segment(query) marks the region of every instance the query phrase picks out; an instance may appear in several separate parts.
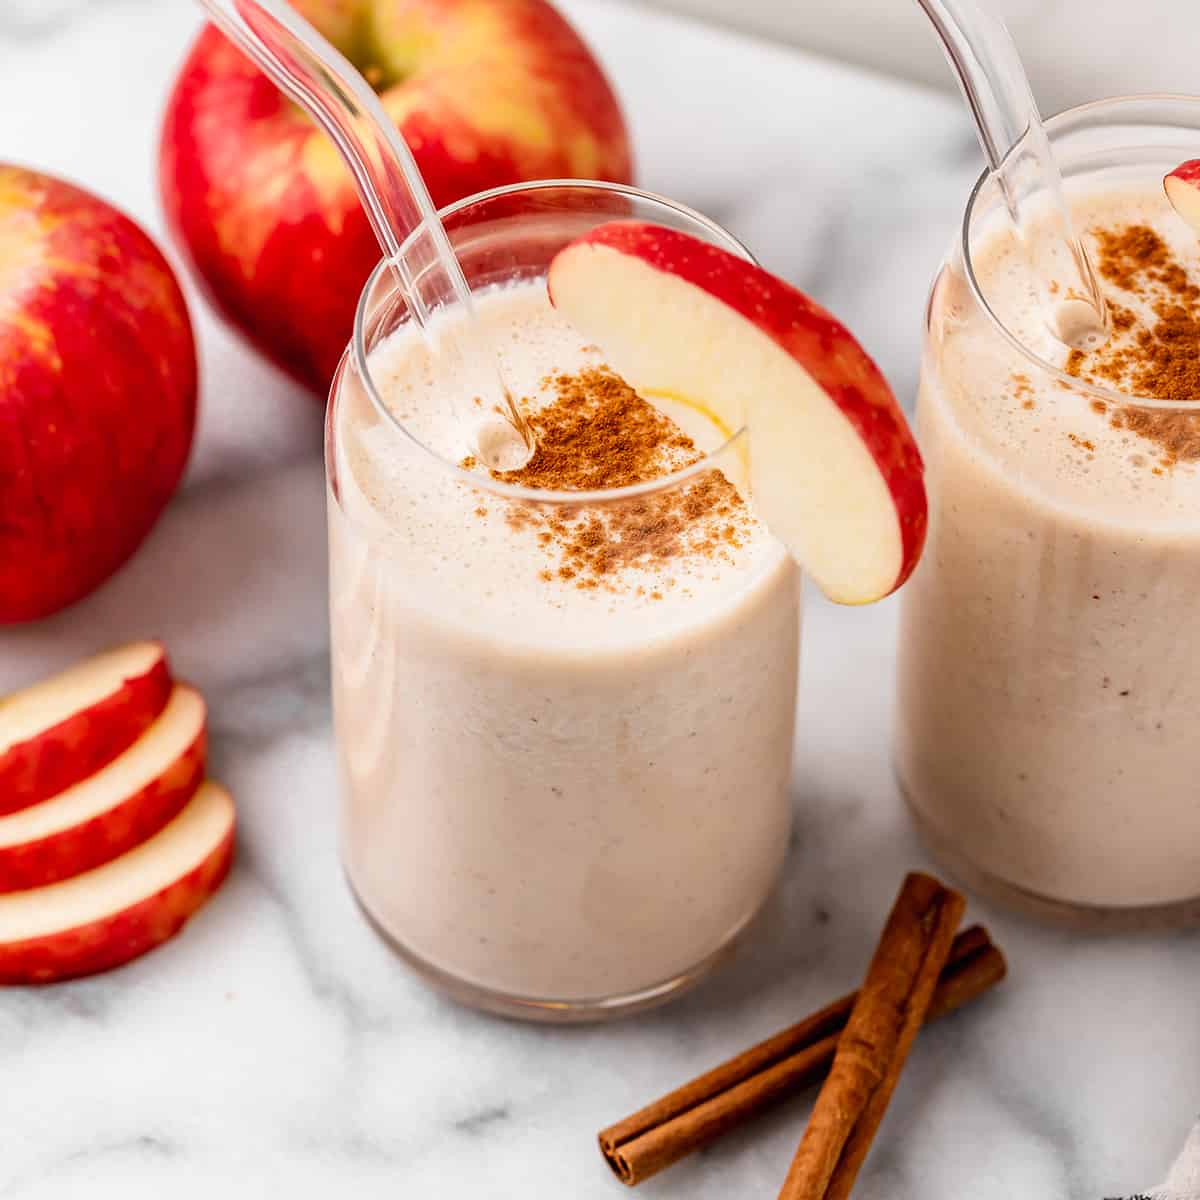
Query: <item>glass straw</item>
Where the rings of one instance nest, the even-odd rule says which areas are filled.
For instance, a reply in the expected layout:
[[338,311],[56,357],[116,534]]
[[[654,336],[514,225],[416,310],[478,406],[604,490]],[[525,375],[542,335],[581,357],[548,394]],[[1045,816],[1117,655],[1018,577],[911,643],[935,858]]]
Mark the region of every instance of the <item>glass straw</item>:
[[[916,0],[936,30],[975,121],[980,143],[1003,197],[1015,233],[1026,250],[1048,327],[1059,340],[1079,348],[1093,348],[1107,338],[1107,310],[1090,257],[1072,225],[1062,180],[1026,74],[1006,26],[971,0]],[[1030,240],[1024,215],[1029,197],[1040,192],[1049,200],[1049,237]]]
[[[430,344],[449,342],[463,372],[463,389],[446,389],[464,440],[479,422],[466,404],[471,393],[494,398],[483,410],[491,412],[499,400],[518,436],[505,447],[492,429],[486,430],[495,466],[520,466],[530,454],[528,434],[502,378],[499,357],[479,324],[470,289],[412,153],[368,82],[334,46],[283,0],[199,0],[215,23],[281,90],[307,112],[332,139],[352,173],[358,195],[412,319]],[[471,354],[450,328],[436,339],[430,326],[435,308],[453,302],[467,318],[466,334],[476,351]],[[422,239],[416,239],[408,257],[401,253],[402,242],[420,225],[425,229],[432,252],[425,261],[411,261]],[[475,441],[482,441],[485,429],[475,428]]]

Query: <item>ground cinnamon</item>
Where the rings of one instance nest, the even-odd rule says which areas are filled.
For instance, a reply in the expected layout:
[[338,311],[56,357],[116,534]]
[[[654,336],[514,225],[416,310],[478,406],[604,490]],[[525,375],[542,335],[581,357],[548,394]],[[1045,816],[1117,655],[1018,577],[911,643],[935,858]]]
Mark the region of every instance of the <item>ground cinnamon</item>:
[[[506,518],[513,529],[530,530],[547,552],[548,565],[542,569],[543,579],[567,581],[583,589],[602,587],[613,590],[622,585],[622,569],[659,570],[681,558],[718,557],[742,546],[751,523],[750,513],[736,489],[719,470],[712,469],[665,490],[617,502],[569,505],[522,502],[508,504]],[[543,381],[554,397],[541,407],[523,405],[523,415],[536,447],[531,458],[520,470],[491,473],[499,481],[543,490],[578,491],[613,489],[651,481],[703,459],[703,454],[678,426],[608,368],[596,367]],[[662,597],[657,587],[646,593],[652,598]]]
[[1149,226],[1135,224],[1115,229],[1094,229],[1099,275],[1131,297],[1153,317],[1148,323],[1123,303],[1111,303],[1112,337],[1097,351],[1073,351],[1067,360],[1066,371],[1082,380],[1140,396],[1185,404],[1197,401],[1196,411],[1166,410],[1134,405],[1115,406],[1110,413],[1111,425],[1156,443],[1162,451],[1161,465],[1200,459],[1200,289],[1191,279],[1185,266],[1175,259],[1165,241]]
[[702,457],[691,439],[616,374],[605,368],[589,368],[574,375],[563,374],[543,382],[555,391],[555,398],[543,408],[526,414],[526,422],[535,440],[534,454],[521,469],[494,474],[499,480],[532,488],[562,490],[584,490],[621,487],[650,480]]

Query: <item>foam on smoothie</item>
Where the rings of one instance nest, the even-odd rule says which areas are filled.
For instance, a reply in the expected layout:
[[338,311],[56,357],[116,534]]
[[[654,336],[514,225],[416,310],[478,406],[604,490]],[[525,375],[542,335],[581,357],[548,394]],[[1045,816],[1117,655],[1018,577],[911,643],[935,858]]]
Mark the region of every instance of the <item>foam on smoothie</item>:
[[[428,586],[412,601],[480,632],[587,646],[628,635],[633,626],[609,619],[616,610],[643,609],[661,632],[706,619],[712,610],[738,601],[749,580],[778,571],[786,554],[749,509],[737,544],[724,544],[719,553],[672,555],[662,561],[623,566],[603,587],[581,587],[556,575],[562,559],[556,546],[539,541],[536,530],[509,529],[513,503],[482,488],[471,488],[443,466],[464,459],[470,444],[444,397],[444,388],[456,385],[452,364],[438,359],[415,333],[404,332],[380,345],[370,358],[374,381],[390,411],[440,462],[403,446],[403,435],[380,418],[338,439],[340,496],[348,517],[366,522],[377,537],[401,541],[432,564]],[[603,367],[603,360],[550,305],[541,282],[490,290],[479,296],[477,310],[503,354],[505,377],[516,396],[532,411],[552,403],[555,379]],[[715,450],[728,434],[688,405],[655,401],[703,452]],[[536,631],[529,628],[528,614],[533,603],[546,615]],[[737,465],[736,455],[727,455],[727,470]]]
[[[940,371],[942,386],[930,393],[929,402],[954,406],[954,423],[980,454],[981,465],[1000,471],[999,463],[1020,462],[1024,484],[1051,503],[1085,508],[1089,519],[1137,524],[1192,525],[1200,500],[1200,465],[1176,462],[1169,471],[1154,473],[1162,454],[1153,441],[1112,426],[1111,412],[1094,409],[1086,395],[1068,389],[1041,373],[1014,348],[1000,341],[982,313],[961,295],[941,298],[964,313],[961,324],[945,339]],[[1024,250],[1004,228],[984,239],[972,258],[981,291],[1019,342],[1056,367],[1065,368],[1071,350],[1053,337],[1043,312],[1031,293]],[[1075,223],[1093,256],[1098,256],[1097,231],[1144,225],[1155,231],[1175,258],[1200,282],[1200,241],[1172,210],[1162,191],[1128,185],[1076,197],[1071,204]],[[1155,315],[1146,297],[1100,280],[1106,298],[1134,314],[1142,328],[1154,324]]]

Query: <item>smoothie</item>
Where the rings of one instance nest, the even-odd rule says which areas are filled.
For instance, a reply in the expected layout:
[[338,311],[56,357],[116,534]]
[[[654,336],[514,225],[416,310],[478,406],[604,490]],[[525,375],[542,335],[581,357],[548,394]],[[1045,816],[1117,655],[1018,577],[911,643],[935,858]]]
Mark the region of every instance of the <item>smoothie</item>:
[[[954,269],[946,268],[934,291],[917,424],[933,501],[928,547],[901,606],[897,762],[906,795],[931,843],[977,881],[1068,905],[1115,908],[1180,905],[1200,895],[1200,807],[1195,794],[1200,748],[1194,727],[1200,696],[1200,433],[1187,402],[1200,399],[1195,363],[1200,329],[1200,243],[1171,210],[1158,184],[1129,179],[1075,195],[1074,217],[1097,264],[1114,320],[1114,337],[1101,351],[1073,352],[1051,337],[1030,289],[1024,254],[1003,228],[980,238],[972,253],[979,289],[1021,344],[1068,375],[1058,378],[1004,338]],[[1179,407],[1128,407],[1095,388],[1166,398]]]
[[[729,481],[738,455],[637,500],[583,505],[532,504],[496,493],[492,473],[463,454],[462,432],[444,395],[456,382],[419,337],[402,329],[372,351],[371,376],[403,433],[372,408],[353,372],[343,372],[330,424],[330,538],[334,700],[343,794],[341,832],[346,869],[360,902],[400,951],[421,969],[486,1005],[499,996],[574,1005],[653,994],[694,973],[730,941],[763,903],[783,860],[792,820],[789,796],[799,633],[798,572]],[[502,353],[505,378],[538,435],[540,453],[528,467],[499,480],[535,488],[607,487],[663,477],[722,445],[728,433],[684,404],[651,406],[630,392],[549,304],[542,280],[481,291],[478,315]]]

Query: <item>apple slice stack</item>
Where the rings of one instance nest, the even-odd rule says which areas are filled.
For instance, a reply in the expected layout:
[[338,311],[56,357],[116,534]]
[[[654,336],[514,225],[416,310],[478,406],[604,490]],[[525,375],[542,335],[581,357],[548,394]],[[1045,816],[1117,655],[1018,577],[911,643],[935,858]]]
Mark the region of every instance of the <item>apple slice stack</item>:
[[162,645],[145,641],[110,651],[0,701],[0,984],[40,983],[87,975],[125,963],[171,937],[220,885],[232,861],[235,819],[232,799],[222,787],[206,779],[206,708],[198,691],[172,680]]

